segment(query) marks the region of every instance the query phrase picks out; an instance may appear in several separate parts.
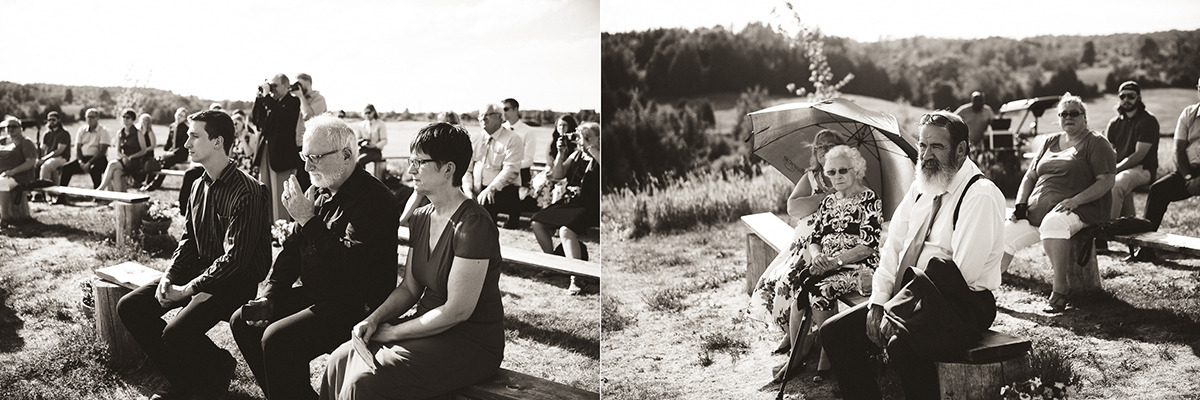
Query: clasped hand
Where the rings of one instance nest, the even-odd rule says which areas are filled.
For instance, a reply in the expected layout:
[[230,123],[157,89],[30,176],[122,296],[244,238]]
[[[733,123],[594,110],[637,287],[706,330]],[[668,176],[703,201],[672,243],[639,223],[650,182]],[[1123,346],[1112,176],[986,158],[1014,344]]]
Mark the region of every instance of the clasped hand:
[[164,309],[178,303],[189,299],[193,293],[188,293],[190,286],[181,286],[172,284],[165,276],[160,280],[156,289],[155,298]]
[[866,332],[868,338],[880,348],[885,348],[890,340],[895,334],[895,327],[890,323],[884,321],[884,310],[882,306],[875,304],[871,304],[867,313]]
[[386,343],[393,342],[399,339],[396,329],[398,325],[391,323],[377,323],[369,319],[367,319],[358,323],[352,330],[351,334],[366,343],[373,342]]

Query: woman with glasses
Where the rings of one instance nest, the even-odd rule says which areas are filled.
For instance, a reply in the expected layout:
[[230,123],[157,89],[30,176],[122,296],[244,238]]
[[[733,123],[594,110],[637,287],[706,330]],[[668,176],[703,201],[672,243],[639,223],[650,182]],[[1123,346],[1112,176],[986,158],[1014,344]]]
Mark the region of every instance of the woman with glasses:
[[1070,237],[1086,226],[1105,222],[1109,219],[1111,207],[1111,190],[1115,181],[1116,152],[1104,136],[1089,129],[1087,123],[1087,110],[1080,97],[1066,93],[1057,105],[1059,121],[1065,131],[1049,137],[1025,174],[1018,191],[1014,212],[1005,225],[1006,248],[1002,260],[1002,270],[1007,270],[1016,251],[1041,241],[1054,270],[1053,291],[1044,312],[1057,313],[1065,310],[1072,294],[1066,271],[1072,267]]
[[17,219],[19,214],[25,214],[19,217],[28,217],[28,209],[16,213],[13,207],[21,200],[16,196],[23,196],[23,193],[13,191],[18,185],[31,183],[35,178],[34,167],[38,157],[37,149],[33,142],[23,136],[23,128],[20,120],[10,116],[0,122],[0,226],[10,223]]
[[[821,200],[810,222],[811,231],[806,240],[795,242],[791,252],[800,254],[794,268],[790,269],[786,279],[780,279],[774,292],[789,291],[794,295],[791,308],[795,314],[810,307],[812,318],[810,331],[797,333],[796,346],[808,345],[812,340],[812,333],[837,312],[837,298],[853,292],[864,292],[870,289],[860,287],[860,281],[868,281],[879,262],[878,250],[882,223],[882,201],[872,190],[865,186],[866,162],[858,150],[844,145],[836,145],[825,153],[823,173],[828,179],[833,191]],[[823,353],[817,369],[819,376],[828,375],[832,367]],[[777,380],[787,379],[782,375],[785,363],[774,371]],[[794,367],[787,369],[793,374],[803,369]],[[807,352],[807,348],[801,346],[800,351]],[[803,359],[803,354],[792,359]]]
[[156,144],[148,114],[143,114],[141,130],[134,123],[138,119],[136,112],[128,108],[122,111],[122,119],[124,126],[118,134],[118,159],[109,162],[98,190],[106,190],[123,192],[126,188],[125,176],[134,176],[136,181],[142,180],[137,178],[142,173],[146,161],[153,158],[153,150]]
[[[599,225],[600,203],[600,126],[592,121],[579,126],[578,133],[572,134],[565,134],[557,141],[558,155],[550,165],[551,179],[564,179],[566,183],[564,194],[555,202],[545,209],[533,215],[531,227],[542,250],[546,253],[556,253],[552,236],[553,230],[557,229],[562,243],[562,254],[568,258],[588,260],[586,248],[578,238],[578,234]],[[573,141],[576,146],[575,152],[568,152],[569,147],[567,143]]]
[[[351,330],[352,339],[333,352],[328,359],[320,394],[323,399],[431,398],[485,380],[497,372],[502,361],[505,342],[501,296],[498,286],[501,258],[498,230],[486,209],[467,197],[461,188],[464,169],[471,161],[472,151],[469,135],[465,130],[447,123],[433,123],[420,130],[411,144],[408,173],[412,175],[415,191],[432,202],[416,210],[412,216],[410,244],[404,278],[383,304]],[[415,314],[400,319],[413,305],[417,306]],[[366,344],[356,350],[355,340]]]
[[367,104],[363,111],[363,120],[358,126],[357,132],[359,147],[359,156],[357,162],[358,168],[365,168],[366,164],[375,163],[374,177],[382,181],[386,170],[386,165],[383,161],[382,149],[387,143],[387,131],[384,122],[380,120],[375,108],[372,104]]
[[[787,200],[787,211],[796,221],[792,242],[792,252],[781,252],[768,266],[760,277],[751,296],[751,318],[765,322],[786,333],[775,351],[780,353],[789,351],[792,341],[796,338],[803,314],[793,307],[793,294],[786,280],[787,276],[797,267],[815,223],[813,216],[822,201],[834,191],[830,178],[824,175],[823,163],[828,150],[836,146],[845,144],[844,139],[832,130],[823,129],[815,134],[811,146],[810,167],[796,184]],[[804,349],[811,347],[811,341],[802,345]]]

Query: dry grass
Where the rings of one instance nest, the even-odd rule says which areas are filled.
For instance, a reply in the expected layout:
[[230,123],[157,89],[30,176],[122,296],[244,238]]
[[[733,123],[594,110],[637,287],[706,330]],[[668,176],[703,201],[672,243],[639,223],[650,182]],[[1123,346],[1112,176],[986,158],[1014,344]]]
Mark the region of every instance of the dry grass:
[[[30,204],[36,221],[0,231],[0,399],[83,399],[140,398],[165,388],[165,382],[146,365],[129,371],[112,371],[102,366],[105,355],[95,350],[94,320],[80,305],[83,294],[79,283],[91,281],[94,269],[130,260],[161,270],[167,268],[169,254],[152,255],[139,248],[118,248],[113,245],[112,208],[81,199],[68,206],[52,206],[41,203]],[[600,334],[598,282],[584,280],[577,283],[584,288],[582,296],[565,296],[568,277],[505,265],[500,283],[506,314],[506,357],[502,367],[593,391],[600,391],[599,343]],[[240,354],[226,324],[221,323],[207,333],[221,347],[231,352],[239,362],[234,382],[224,399],[262,399],[262,394]],[[501,230],[502,244],[534,250],[537,245],[530,231]],[[325,355],[309,363],[314,385],[323,373]],[[149,193],[153,199],[172,201],[179,195],[176,190],[161,190]],[[183,224],[177,220],[169,232],[178,238]],[[180,178],[168,177],[165,187],[178,188]],[[598,237],[584,237],[591,243],[599,257]],[[74,186],[86,186],[87,177],[76,177]]]

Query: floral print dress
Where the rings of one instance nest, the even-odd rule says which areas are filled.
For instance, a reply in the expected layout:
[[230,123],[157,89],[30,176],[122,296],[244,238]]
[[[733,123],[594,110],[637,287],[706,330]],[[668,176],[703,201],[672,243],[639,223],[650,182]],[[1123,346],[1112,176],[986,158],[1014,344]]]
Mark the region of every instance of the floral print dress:
[[[801,272],[807,269],[808,246],[812,243],[820,244],[825,254],[832,258],[860,244],[878,250],[881,235],[882,215],[882,202],[872,190],[867,189],[857,195],[847,198],[835,194],[827,197],[823,200],[817,212],[800,222],[808,228],[809,234],[796,238],[788,250],[780,254],[765,271],[754,290],[750,312],[750,318],[766,322],[786,332],[790,316],[790,307],[795,295],[802,292]],[[816,293],[809,293],[812,308],[820,310],[835,310],[837,297],[858,290],[857,270],[865,268],[875,269],[879,261],[877,252],[869,257],[856,263],[843,266],[845,270],[825,278],[816,284]]]

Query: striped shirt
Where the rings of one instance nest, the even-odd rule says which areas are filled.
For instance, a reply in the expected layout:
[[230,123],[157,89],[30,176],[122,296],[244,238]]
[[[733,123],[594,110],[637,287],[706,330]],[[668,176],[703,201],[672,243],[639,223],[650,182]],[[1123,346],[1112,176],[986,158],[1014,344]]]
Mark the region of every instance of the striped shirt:
[[186,230],[175,252],[173,262],[166,274],[173,283],[180,284],[182,279],[190,280],[197,292],[217,293],[244,288],[244,285],[257,285],[267,274],[271,261],[269,195],[264,185],[237,168],[231,162],[214,181],[207,173],[194,182],[189,200]]

